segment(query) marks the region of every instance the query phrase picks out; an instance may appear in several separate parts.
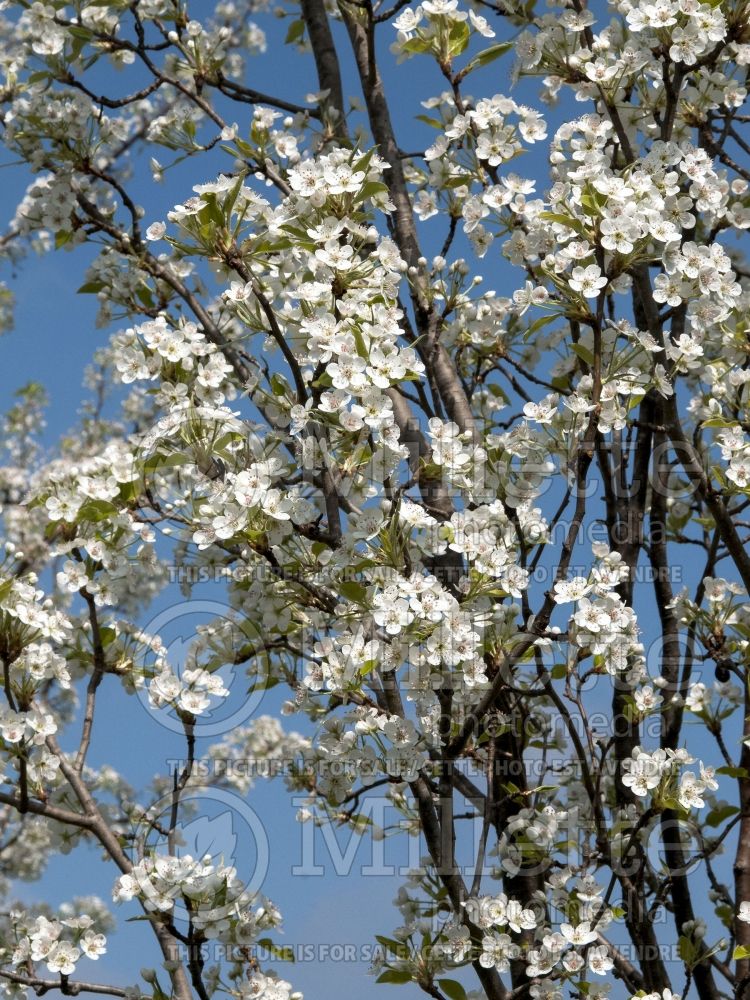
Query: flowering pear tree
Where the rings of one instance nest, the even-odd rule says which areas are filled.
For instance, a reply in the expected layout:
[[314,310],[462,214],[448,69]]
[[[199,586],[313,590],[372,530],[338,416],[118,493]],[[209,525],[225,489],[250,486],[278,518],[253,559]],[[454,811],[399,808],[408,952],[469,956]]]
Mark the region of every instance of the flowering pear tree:
[[[80,293],[96,297],[102,334],[88,371],[79,425],[52,448],[42,436],[44,389],[26,385],[5,415],[0,490],[5,559],[0,567],[0,869],[0,992],[188,999],[225,995],[276,1000],[299,996],[276,934],[282,916],[261,887],[224,857],[182,851],[178,831],[201,784],[248,798],[265,762],[303,802],[299,822],[418,840],[420,861],[396,887],[395,928],[377,927],[376,980],[444,999],[750,998],[750,271],[742,253],[750,218],[750,4],[745,0],[527,0],[299,0],[274,9],[260,0],[3,0],[0,27],[0,120],[6,158],[29,182],[1,241],[5,262],[32,269],[34,252],[80,257]],[[88,760],[103,702],[141,698],[154,722],[168,717],[183,739],[185,764],[171,776],[156,758],[149,788],[128,783],[128,753],[102,767]],[[111,866],[112,900],[74,897],[60,908],[19,903],[9,878],[43,879],[48,856],[93,844]],[[183,669],[176,668],[152,619],[178,568],[185,601],[195,579],[211,580],[227,611],[196,631]],[[98,981],[126,912],[161,951],[162,965],[122,983]],[[218,704],[283,691],[273,714],[251,712],[214,739],[205,723]],[[376,830],[365,805],[379,795],[395,821]],[[198,768],[203,760],[251,762],[245,770]],[[11,325],[10,291],[2,289],[0,325]],[[225,666],[241,667],[239,686],[226,681]]]

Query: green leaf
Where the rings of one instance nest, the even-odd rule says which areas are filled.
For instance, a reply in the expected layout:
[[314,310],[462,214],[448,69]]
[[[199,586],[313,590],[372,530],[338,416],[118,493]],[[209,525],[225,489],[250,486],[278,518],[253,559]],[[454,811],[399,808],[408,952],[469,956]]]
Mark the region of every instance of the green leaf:
[[376,935],[376,940],[388,951],[396,956],[400,956],[404,954],[406,950],[405,945],[394,940],[381,935]]
[[238,176],[236,181],[224,202],[223,210],[226,227],[230,226],[232,213],[236,202],[245,180],[245,174],[243,170]]
[[114,504],[103,500],[91,500],[86,503],[80,508],[79,515],[79,519],[93,522],[97,522],[105,519],[117,513],[117,509]]
[[431,47],[431,43],[419,37],[415,37],[405,42],[401,47],[401,50],[409,54],[421,54],[429,51]]
[[275,396],[285,396],[288,391],[288,386],[283,376],[276,373],[271,377],[271,388]]
[[95,294],[103,290],[105,286],[104,282],[100,281],[92,281],[84,284],[77,290],[77,294]]
[[275,944],[271,938],[266,937],[258,940],[258,945],[269,951],[271,955],[280,960],[285,961],[294,962],[295,960],[293,949],[289,946],[282,946]]
[[360,605],[365,603],[366,590],[363,585],[353,580],[347,580],[342,583],[339,588],[341,594],[349,600]]
[[567,228],[571,229],[580,235],[585,236],[586,232],[585,227],[581,221],[566,215],[550,212],[541,212],[539,217],[544,220],[565,226]]
[[571,348],[576,355],[588,365],[591,367],[594,363],[594,355],[589,349],[580,344],[572,344]]
[[587,215],[595,216],[599,214],[600,210],[607,202],[607,195],[600,193],[588,184],[581,199],[581,204],[584,210]]
[[489,47],[472,59],[467,65],[462,72],[464,77],[478,68],[488,65],[513,48],[513,42],[503,42]]
[[377,978],[376,982],[379,983],[404,984],[412,981],[412,975],[408,972],[402,971],[398,971],[391,969],[387,969]]
[[718,418],[713,418],[703,421],[701,425],[704,428],[724,428],[737,426],[736,422],[716,417]]
[[303,38],[305,30],[305,22],[301,19],[291,21],[293,22],[289,26],[285,40],[285,44],[289,45],[297,43]]
[[745,767],[723,766],[716,770],[717,774],[725,775],[734,778],[748,778],[750,775]]
[[234,157],[235,157],[238,149],[244,156],[253,157],[257,151],[255,149],[251,144],[238,137],[234,139],[237,149],[224,146],[220,147]]
[[271,675],[263,675],[249,685],[246,693],[251,694],[257,691],[263,691],[270,690],[280,683],[280,679],[276,678]]
[[627,409],[629,411],[637,407],[643,401],[644,395],[642,394],[634,393],[628,398]]
[[523,336],[523,341],[527,342],[532,335],[540,329],[557,319],[561,314],[556,312],[551,314],[541,316],[533,322]]
[[489,64],[513,48],[513,42],[509,41],[495,44],[489,47],[479,54],[474,60],[479,66],[484,66]]
[[682,934],[678,941],[678,952],[679,956],[686,965],[691,969],[695,961],[697,954],[697,948],[695,942]]
[[435,129],[442,130],[444,126],[442,122],[435,118],[425,115],[417,115],[416,119],[426,124]]
[[100,639],[103,647],[106,648],[116,639],[117,635],[116,630],[113,628],[108,626],[104,626],[99,628]]
[[750,947],[742,945],[738,945],[734,950],[733,955],[733,960],[739,960],[744,959],[750,957]]
[[359,198],[363,200],[374,197],[387,191],[387,186],[381,182],[375,181],[367,181],[362,187],[359,192]]
[[466,992],[462,984],[455,980],[449,979],[440,979],[437,984],[450,1000],[466,1000]]
[[468,46],[470,38],[470,30],[467,22],[461,21],[452,24],[449,34],[448,54],[451,58],[462,54]]
[[203,196],[205,203],[199,214],[200,221],[210,221],[221,227],[225,225],[224,215],[218,204],[216,195],[213,193],[209,193]]

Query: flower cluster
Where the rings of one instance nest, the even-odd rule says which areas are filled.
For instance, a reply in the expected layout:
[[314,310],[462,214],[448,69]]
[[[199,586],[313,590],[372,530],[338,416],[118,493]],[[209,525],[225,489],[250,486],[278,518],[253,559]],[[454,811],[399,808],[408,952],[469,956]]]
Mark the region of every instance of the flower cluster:
[[651,752],[636,746],[631,757],[623,761],[623,784],[640,797],[652,796],[654,801],[665,805],[674,800],[684,809],[701,808],[705,805],[703,795],[706,790],[715,791],[718,787],[714,770],[699,762],[699,776],[693,771],[682,771],[683,766],[695,763],[695,759],[685,750],[658,750]]
[[256,940],[259,933],[279,925],[281,918],[273,904],[248,892],[233,867],[214,863],[209,854],[198,860],[189,855],[154,854],[141,859],[129,873],[120,876],[113,889],[113,899],[117,902],[128,902],[136,897],[149,912],[156,914],[172,914],[176,907],[182,907],[189,913],[193,926],[207,939],[214,939],[231,945],[247,945]]
[[94,930],[94,920],[86,914],[59,919],[49,919],[44,916],[33,917],[30,913],[14,912],[11,917],[15,940],[15,945],[10,960],[11,966],[26,967],[28,963],[44,962],[51,973],[67,976],[72,975],[81,956],[95,961],[106,952],[106,936]]
[[211,697],[220,698],[226,697],[229,693],[223,682],[222,678],[201,668],[183,670],[179,677],[167,667],[154,677],[148,686],[149,702],[153,708],[161,708],[165,706],[171,706],[190,716],[199,716],[207,710],[211,703]]
[[620,553],[610,551],[606,545],[596,543],[593,547],[597,562],[589,578],[579,577],[557,581],[554,586],[554,599],[557,604],[575,602],[576,608],[570,619],[571,638],[576,655],[582,650],[595,657],[608,673],[615,674],[627,673],[631,680],[640,679],[643,670],[641,653],[643,649],[638,637],[638,627],[635,613],[614,590],[628,574]]
[[286,732],[277,718],[262,714],[246,726],[237,728],[221,742],[209,747],[209,755],[214,763],[214,770],[220,780],[244,794],[253,786],[257,777],[271,778],[281,775],[291,779],[298,763],[311,745],[309,739],[296,732]]
[[[725,38],[727,27],[723,13],[709,3],[671,3],[666,0],[642,0],[638,3],[627,2],[621,5],[630,30],[638,34],[644,43],[655,42],[666,34],[669,39],[669,56],[676,62],[692,66],[703,53]],[[592,79],[611,79],[611,70],[598,71],[598,66],[596,71],[588,73]]]

